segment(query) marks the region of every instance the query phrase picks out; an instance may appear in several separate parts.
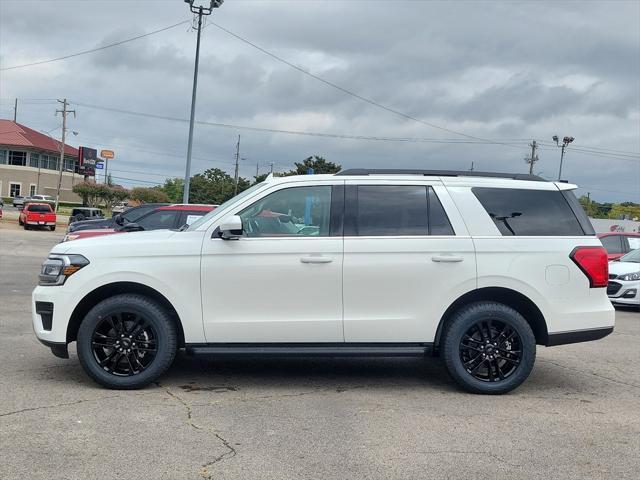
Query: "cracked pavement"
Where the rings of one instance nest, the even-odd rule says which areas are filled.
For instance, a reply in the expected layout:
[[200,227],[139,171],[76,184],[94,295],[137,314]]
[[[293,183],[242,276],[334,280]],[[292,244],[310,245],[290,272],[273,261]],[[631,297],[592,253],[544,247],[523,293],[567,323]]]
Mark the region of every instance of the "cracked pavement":
[[284,479],[291,478],[322,479],[364,478],[368,479],[457,478],[492,479],[505,476],[536,479],[637,478],[640,465],[640,313],[619,309],[615,333],[602,341],[551,348],[539,347],[537,364],[528,382],[511,394],[500,397],[476,396],[460,392],[436,359],[307,359],[227,360],[179,355],[174,366],[157,384],[140,391],[113,391],[102,389],[86,377],[78,363],[73,344],[69,361],[56,358],[33,337],[30,321],[30,292],[36,281],[39,266],[51,246],[62,236],[61,232],[22,231],[7,222],[0,222],[0,433],[0,478],[5,479]]

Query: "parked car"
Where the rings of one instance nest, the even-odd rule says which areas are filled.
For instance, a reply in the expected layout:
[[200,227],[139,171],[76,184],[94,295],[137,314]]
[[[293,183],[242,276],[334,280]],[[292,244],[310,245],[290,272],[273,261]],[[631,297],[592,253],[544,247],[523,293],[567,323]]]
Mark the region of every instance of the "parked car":
[[57,217],[50,203],[36,203],[30,202],[25,204],[24,208],[21,211],[18,219],[19,225],[23,226],[26,231],[32,227],[48,227],[51,231],[55,231]]
[[117,225],[122,225],[126,223],[130,223],[135,222],[143,216],[161,206],[170,205],[166,203],[149,203],[130,208],[121,213],[109,218],[93,220],[76,221],[70,224],[67,230],[68,233],[74,232],[80,230],[111,228],[115,229]]
[[640,233],[611,232],[609,233],[598,234],[599,237],[604,247],[607,251],[609,260],[615,260],[621,257],[631,251],[640,248]]
[[104,219],[104,216],[102,210],[98,208],[84,207],[77,207],[73,208],[71,214],[69,218],[69,224],[76,222],[87,220],[91,220]]
[[129,208],[129,206],[127,202],[121,202],[117,204],[112,208],[112,216],[116,215],[114,214],[122,213]]
[[30,202],[31,201],[38,202],[55,202],[55,198],[51,196],[47,195],[33,195],[29,197]]
[[609,263],[609,281],[607,289],[607,294],[614,305],[629,306],[633,306],[640,307],[640,249],[636,249],[619,258],[617,261]]
[[12,203],[15,208],[19,208],[24,206],[25,201],[29,201],[30,197],[27,197],[18,195],[14,197],[13,198]]
[[36,336],[58,356],[68,358],[67,344],[76,340],[78,358],[87,375],[106,387],[124,389],[139,388],[157,380],[172,363],[179,348],[195,354],[237,355],[408,356],[440,355],[451,377],[470,393],[500,394],[514,389],[528,377],[534,365],[537,344],[549,346],[600,339],[613,332],[615,312],[606,292],[608,280],[607,255],[574,194],[575,185],[547,182],[535,176],[473,172],[358,170],[335,174],[266,178],[180,231],[162,230],[89,238],[72,244],[57,244],[44,264],[33,297],[33,325]]
[[213,205],[181,204],[170,205],[158,207],[152,211],[147,213],[135,222],[124,222],[122,218],[116,219],[116,223],[113,228],[105,228],[80,230],[68,233],[63,239],[63,242],[80,239],[135,231],[165,229],[178,229],[184,225],[188,225],[192,223],[198,218],[213,210],[217,206]]

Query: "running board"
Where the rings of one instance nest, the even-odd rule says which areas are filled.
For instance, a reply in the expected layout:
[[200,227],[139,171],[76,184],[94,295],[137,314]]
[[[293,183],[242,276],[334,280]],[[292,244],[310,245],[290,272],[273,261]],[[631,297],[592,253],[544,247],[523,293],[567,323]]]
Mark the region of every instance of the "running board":
[[432,352],[433,344],[429,343],[321,343],[317,344],[299,343],[279,344],[281,343],[257,344],[231,343],[212,343],[210,344],[186,344],[185,348],[188,354],[233,357],[302,357],[306,356],[325,357],[420,357]]

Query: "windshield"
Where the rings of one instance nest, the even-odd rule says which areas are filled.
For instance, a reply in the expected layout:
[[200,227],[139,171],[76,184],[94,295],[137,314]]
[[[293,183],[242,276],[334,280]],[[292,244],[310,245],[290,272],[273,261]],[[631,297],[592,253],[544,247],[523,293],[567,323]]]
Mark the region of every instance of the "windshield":
[[264,182],[257,184],[242,192],[223,203],[212,211],[200,218],[190,225],[187,231],[193,231],[198,229],[202,225],[206,223],[210,220],[226,212],[233,205],[247,196],[264,187],[267,184]]
[[637,250],[633,250],[620,258],[619,261],[622,262],[640,263],[640,249],[635,249]]

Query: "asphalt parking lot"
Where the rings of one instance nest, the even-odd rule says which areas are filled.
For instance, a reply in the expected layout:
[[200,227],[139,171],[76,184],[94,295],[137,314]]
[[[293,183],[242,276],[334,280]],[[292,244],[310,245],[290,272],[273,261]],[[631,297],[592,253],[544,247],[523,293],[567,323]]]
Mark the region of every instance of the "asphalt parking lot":
[[551,348],[539,347],[537,364],[528,382],[507,396],[496,397],[465,394],[454,385],[437,359],[348,359],[222,360],[181,356],[157,386],[138,391],[110,391],[98,387],[82,372],[72,347],[69,361],[56,358],[34,338],[30,321],[30,296],[42,259],[65,232],[23,231],[12,222],[0,221],[0,420],[0,479],[88,479],[92,478],[183,479],[301,479],[545,478],[639,478],[640,463],[640,313],[631,310],[617,311],[615,332],[602,341]]

